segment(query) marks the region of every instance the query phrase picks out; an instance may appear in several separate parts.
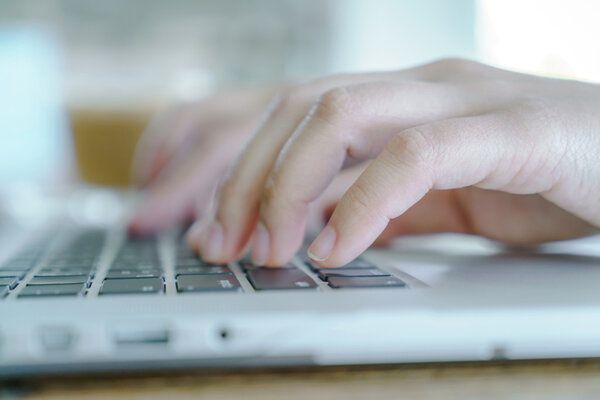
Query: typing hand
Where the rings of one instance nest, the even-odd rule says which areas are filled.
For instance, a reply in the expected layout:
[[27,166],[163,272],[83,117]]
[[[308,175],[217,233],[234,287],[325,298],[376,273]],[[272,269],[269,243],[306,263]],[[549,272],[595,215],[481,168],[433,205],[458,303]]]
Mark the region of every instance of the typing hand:
[[181,222],[190,217],[200,218],[208,209],[217,187],[257,124],[264,109],[275,94],[279,88],[263,89],[224,93],[203,101],[174,105],[169,109],[157,115],[144,133],[137,147],[133,168],[134,179],[148,190],[146,196],[131,224],[130,229],[137,233],[151,233]]
[[339,266],[352,260],[372,244],[387,227],[386,235],[450,231],[470,233],[513,243],[531,243],[576,237],[596,232],[600,223],[600,86],[571,81],[554,80],[514,73],[463,60],[445,60],[410,69],[383,73],[332,76],[283,91],[222,185],[213,217],[193,226],[187,240],[208,261],[223,262],[235,259],[251,240],[253,259],[260,264],[281,265],[291,258],[302,242],[309,204],[319,197],[348,160],[372,161],[340,199],[328,223],[310,247],[309,254],[322,265]]

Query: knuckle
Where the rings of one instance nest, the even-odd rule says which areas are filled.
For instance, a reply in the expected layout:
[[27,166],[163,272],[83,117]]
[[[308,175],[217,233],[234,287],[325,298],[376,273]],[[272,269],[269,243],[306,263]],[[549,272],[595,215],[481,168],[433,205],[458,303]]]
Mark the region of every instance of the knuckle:
[[390,140],[385,148],[388,153],[394,160],[396,165],[416,164],[422,166],[431,164],[437,157],[438,150],[436,145],[430,134],[422,129],[417,127],[395,135]]
[[313,109],[312,116],[333,124],[339,123],[348,115],[352,113],[351,106],[352,100],[352,96],[347,88],[336,88],[327,91],[319,97]]

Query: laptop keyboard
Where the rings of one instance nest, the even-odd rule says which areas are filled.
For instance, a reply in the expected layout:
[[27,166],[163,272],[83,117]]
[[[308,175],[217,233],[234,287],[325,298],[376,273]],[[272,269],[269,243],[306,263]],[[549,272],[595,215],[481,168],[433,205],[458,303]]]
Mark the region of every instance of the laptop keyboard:
[[105,297],[123,294],[162,294],[171,293],[258,292],[278,290],[299,290],[303,291],[338,290],[356,288],[404,288],[408,285],[396,276],[360,258],[340,268],[321,268],[306,257],[298,256],[295,262],[276,268],[269,268],[252,265],[247,259],[228,265],[214,265],[202,261],[183,243],[176,244],[169,255],[172,261],[165,263],[159,252],[159,240],[155,237],[139,239],[135,238],[126,238],[109,261],[100,264],[101,255],[106,251],[107,231],[88,231],[79,235],[67,245],[51,251],[45,243],[39,243],[24,249],[0,265],[0,298],[21,298],[47,296],[98,296]]

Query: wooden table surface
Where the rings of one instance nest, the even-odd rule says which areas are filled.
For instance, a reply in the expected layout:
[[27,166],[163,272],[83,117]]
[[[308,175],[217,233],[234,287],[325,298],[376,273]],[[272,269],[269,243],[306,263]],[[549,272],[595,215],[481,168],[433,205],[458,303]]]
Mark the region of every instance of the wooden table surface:
[[240,399],[248,400],[341,399],[459,399],[463,400],[478,399],[537,399],[600,399],[600,360],[556,360],[544,361],[477,363],[457,363],[387,366],[312,368],[257,370],[209,370],[147,375],[76,377],[45,379],[34,379],[18,382],[4,383],[0,392],[0,398],[5,399],[169,399]]

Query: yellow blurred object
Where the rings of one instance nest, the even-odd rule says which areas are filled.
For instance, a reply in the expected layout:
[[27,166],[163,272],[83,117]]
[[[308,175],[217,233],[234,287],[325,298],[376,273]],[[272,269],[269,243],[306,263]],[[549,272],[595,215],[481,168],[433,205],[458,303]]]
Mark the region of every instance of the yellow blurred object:
[[70,116],[78,169],[81,178],[90,183],[111,186],[124,186],[131,185],[131,166],[136,144],[152,115],[152,110],[108,109],[97,108],[99,109],[71,107],[69,112]]

